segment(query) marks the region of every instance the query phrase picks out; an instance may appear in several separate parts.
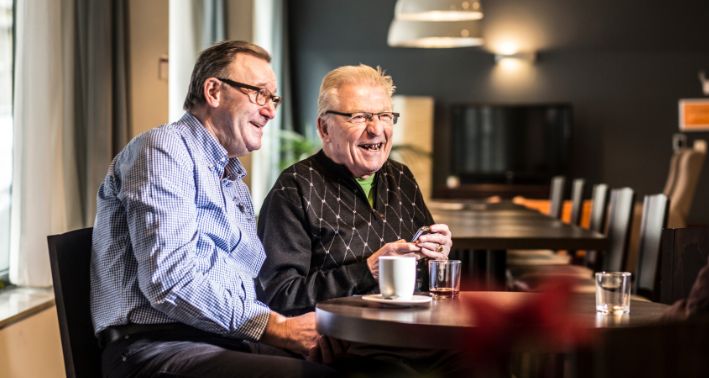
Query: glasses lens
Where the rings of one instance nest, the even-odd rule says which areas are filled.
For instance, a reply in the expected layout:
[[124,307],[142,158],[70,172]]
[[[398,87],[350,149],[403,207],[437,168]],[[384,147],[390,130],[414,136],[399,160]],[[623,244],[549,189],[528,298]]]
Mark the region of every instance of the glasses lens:
[[394,118],[393,114],[389,112],[383,112],[378,114],[379,120],[386,123],[392,123]]
[[353,113],[349,121],[355,124],[363,124],[367,122],[368,120],[372,118],[372,114],[368,113]]
[[256,99],[256,103],[260,106],[264,106],[270,97],[270,93],[267,90],[262,88],[257,92]]
[[270,100],[273,104],[274,108],[278,108],[281,101],[281,97],[273,95],[266,89],[262,88],[257,92],[256,103],[260,106],[264,106]]
[[280,96],[273,96],[272,95],[271,100],[274,106],[274,108],[278,108],[281,103],[282,99]]

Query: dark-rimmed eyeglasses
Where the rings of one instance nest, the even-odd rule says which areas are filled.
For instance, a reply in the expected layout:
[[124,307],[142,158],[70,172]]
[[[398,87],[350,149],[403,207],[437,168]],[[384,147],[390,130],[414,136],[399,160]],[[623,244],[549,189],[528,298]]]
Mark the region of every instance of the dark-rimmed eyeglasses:
[[[230,79],[226,78],[217,77],[217,79],[226,84],[236,89],[245,89],[250,91],[248,92],[244,92],[249,98],[252,102],[260,106],[264,106],[269,100],[274,104],[274,108],[278,108],[282,100],[281,96],[273,95],[268,89],[234,81]],[[255,97],[252,98],[251,93],[255,93]]]
[[329,110],[322,114],[333,114],[348,117],[347,121],[354,124],[358,125],[362,125],[368,122],[372,121],[375,116],[380,120],[378,121],[388,124],[396,124],[400,115],[399,113],[393,112],[386,112],[372,113],[364,112],[348,113]]

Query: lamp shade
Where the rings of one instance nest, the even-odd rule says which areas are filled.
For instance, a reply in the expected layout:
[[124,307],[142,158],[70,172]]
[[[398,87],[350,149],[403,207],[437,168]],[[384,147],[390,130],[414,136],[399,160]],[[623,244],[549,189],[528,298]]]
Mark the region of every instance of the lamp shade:
[[388,36],[388,45],[394,47],[442,48],[462,47],[481,46],[483,42],[480,23],[476,21],[429,22],[425,21],[414,21],[398,20],[394,19],[390,26]]
[[395,9],[395,19],[399,20],[418,21],[451,21],[478,20],[483,18],[482,8],[479,0],[398,0]]

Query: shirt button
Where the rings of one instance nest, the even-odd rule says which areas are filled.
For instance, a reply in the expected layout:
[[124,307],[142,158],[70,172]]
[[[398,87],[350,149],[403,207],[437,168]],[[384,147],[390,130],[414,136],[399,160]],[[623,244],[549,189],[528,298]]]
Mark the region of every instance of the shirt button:
[[243,203],[239,203],[237,206],[242,213],[245,211],[245,207]]

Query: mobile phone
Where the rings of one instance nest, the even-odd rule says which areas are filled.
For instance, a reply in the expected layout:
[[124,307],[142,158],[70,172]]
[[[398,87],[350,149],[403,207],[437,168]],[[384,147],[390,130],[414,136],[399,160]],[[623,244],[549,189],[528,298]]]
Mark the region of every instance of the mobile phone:
[[430,227],[428,226],[422,226],[416,231],[410,241],[410,242],[414,242],[422,235],[430,232]]

